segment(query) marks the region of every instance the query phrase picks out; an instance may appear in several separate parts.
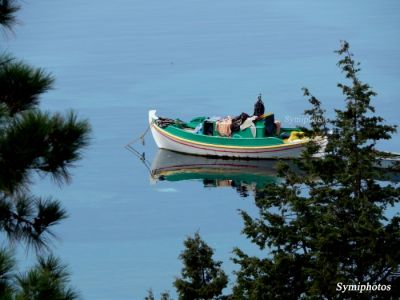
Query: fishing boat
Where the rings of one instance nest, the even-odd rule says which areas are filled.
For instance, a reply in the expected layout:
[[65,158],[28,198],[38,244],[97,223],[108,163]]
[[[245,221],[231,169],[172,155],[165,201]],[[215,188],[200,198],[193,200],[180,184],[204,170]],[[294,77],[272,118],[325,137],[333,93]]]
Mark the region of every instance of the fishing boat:
[[[267,114],[261,117],[249,128],[235,132],[230,136],[221,136],[217,130],[217,122],[204,117],[199,117],[187,122],[162,118],[157,116],[156,110],[150,110],[148,115],[149,125],[156,144],[160,148],[188,154],[204,156],[229,157],[251,159],[271,159],[282,158],[287,159],[299,157],[310,139],[304,136],[300,129],[296,128],[281,128],[279,135],[273,134],[266,136],[265,131],[265,118],[273,116],[272,114]],[[206,124],[212,128],[205,133],[204,129]],[[325,139],[320,138],[322,145]],[[166,120],[170,120],[170,122],[162,122]],[[203,128],[203,130],[198,130],[198,128]]]

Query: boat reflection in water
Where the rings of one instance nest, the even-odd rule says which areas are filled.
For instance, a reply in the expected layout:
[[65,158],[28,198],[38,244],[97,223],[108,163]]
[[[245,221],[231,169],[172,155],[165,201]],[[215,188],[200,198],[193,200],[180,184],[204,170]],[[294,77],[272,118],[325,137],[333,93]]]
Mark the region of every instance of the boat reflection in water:
[[201,181],[205,187],[231,187],[237,190],[241,196],[246,197],[255,192],[259,188],[263,188],[267,184],[280,182],[282,179],[277,176],[277,170],[278,160],[249,160],[227,159],[188,155],[162,149],[159,149],[151,165],[151,177],[153,182],[162,181],[169,181],[171,182],[189,180],[194,180]]
[[[184,154],[162,149],[159,149],[151,165],[150,171],[152,183],[160,181],[167,181],[172,182],[193,180],[202,182],[205,187],[231,187],[237,190],[242,197],[246,197],[265,187],[268,184],[283,182],[283,178],[278,177],[277,172],[279,160],[246,160],[217,158]],[[399,171],[388,171],[382,179],[380,180],[399,183],[400,179],[400,175]],[[293,161],[285,160],[295,172],[298,171]]]

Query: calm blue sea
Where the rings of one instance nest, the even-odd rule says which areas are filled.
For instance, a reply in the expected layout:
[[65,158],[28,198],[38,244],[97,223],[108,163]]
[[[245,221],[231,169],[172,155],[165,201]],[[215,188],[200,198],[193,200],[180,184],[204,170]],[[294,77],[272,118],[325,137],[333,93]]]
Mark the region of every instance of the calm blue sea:
[[[123,146],[146,130],[147,111],[155,107],[161,115],[186,119],[201,115],[237,115],[243,112],[251,113],[258,93],[262,93],[268,111],[272,111],[286,125],[296,125],[293,120],[301,121],[302,113],[308,106],[300,88],[307,87],[322,100],[330,116],[334,107],[343,107],[344,101],[336,85],[342,78],[334,51],[343,39],[348,40],[362,68],[361,78],[372,85],[379,94],[375,102],[377,112],[389,122],[399,124],[398,104],[400,97],[400,2],[396,0],[346,0],[328,1],[306,0],[254,0],[250,1],[228,0],[177,0],[53,1],[49,0],[33,1],[22,1],[22,11],[18,14],[19,24],[12,33],[2,34],[1,47],[28,62],[51,72],[57,78],[55,88],[43,97],[42,108],[51,111],[76,110],[82,118],[88,118],[93,126],[92,142],[74,171],[72,184],[60,187],[46,179],[38,179],[33,189],[34,193],[61,199],[70,217],[54,229],[60,240],[54,241],[53,250],[71,267],[73,283],[80,291],[83,298],[97,300],[107,299],[126,300],[143,299],[150,287],[156,295],[166,289],[174,293],[172,282],[180,272],[181,264],[178,258],[185,237],[198,231],[215,250],[216,258],[222,260],[225,270],[230,274],[236,267],[230,260],[232,247],[239,246],[252,253],[256,250],[240,233],[243,225],[237,209],[255,212],[252,195],[243,199],[233,188],[205,188],[200,180],[151,183],[148,170]],[[151,163],[157,147],[148,135],[145,147],[139,146]],[[399,134],[393,140],[380,144],[383,150],[400,151]],[[29,259],[20,254],[20,265],[29,265]]]

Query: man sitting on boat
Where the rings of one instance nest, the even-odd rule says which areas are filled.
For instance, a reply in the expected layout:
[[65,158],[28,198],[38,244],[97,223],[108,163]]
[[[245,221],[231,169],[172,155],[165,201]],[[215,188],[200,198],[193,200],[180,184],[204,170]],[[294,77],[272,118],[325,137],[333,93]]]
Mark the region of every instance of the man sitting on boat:
[[275,134],[279,136],[280,132],[281,124],[279,120],[275,121],[274,116],[273,114],[266,115],[264,114],[265,110],[264,104],[263,103],[261,93],[258,97],[257,101],[254,106],[254,111],[253,116],[257,116],[259,121],[259,119],[265,119],[266,136],[271,136]]

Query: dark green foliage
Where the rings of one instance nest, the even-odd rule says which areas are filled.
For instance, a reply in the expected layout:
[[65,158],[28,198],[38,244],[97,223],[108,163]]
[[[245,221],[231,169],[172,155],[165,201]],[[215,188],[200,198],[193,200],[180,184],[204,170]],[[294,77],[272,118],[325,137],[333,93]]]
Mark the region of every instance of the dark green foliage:
[[155,300],[153,290],[151,289],[148,290],[148,295],[143,299],[145,300]]
[[[169,292],[167,291],[163,291],[165,292],[162,292],[160,296],[160,300],[173,300],[170,297]],[[152,289],[149,289],[148,292],[147,296],[143,299],[146,300],[155,300],[154,294]]]
[[184,241],[185,249],[179,256],[184,265],[182,272],[182,277],[175,280],[174,285],[176,288],[179,295],[179,299],[186,299],[190,300],[203,299],[213,299],[222,294],[222,291],[226,286],[228,282],[228,277],[221,268],[222,262],[213,260],[213,250],[203,241],[197,232],[194,237],[189,237]]
[[[20,242],[32,247],[38,252],[49,247],[53,233],[51,228],[67,216],[59,201],[50,198],[40,198],[30,194],[29,188],[34,171],[42,176],[49,175],[59,183],[68,182],[70,178],[69,170],[77,160],[81,159],[81,149],[87,145],[90,128],[88,122],[79,120],[74,112],[63,114],[41,112],[38,107],[41,95],[53,87],[54,77],[42,69],[33,67],[8,55],[0,55],[0,232],[11,243]],[[26,274],[16,277],[13,257],[8,249],[0,249],[0,300],[45,300],[62,300],[77,299],[77,293],[69,287],[69,274],[59,260],[51,256],[47,258],[38,257],[38,264]],[[15,13],[19,8],[15,1],[0,0],[0,27],[10,30],[15,21]]]
[[54,81],[53,77],[42,69],[32,67],[22,62],[16,62],[14,58],[7,56],[0,56],[0,62],[4,62],[0,66],[0,102],[5,104],[8,106],[10,114],[13,115],[19,112],[33,108],[39,103],[39,96],[50,89]]
[[9,250],[4,248],[0,248],[0,300],[12,300],[14,291],[15,291],[13,282],[14,276],[13,272],[15,265],[15,261],[12,254]]
[[50,228],[66,217],[66,213],[58,201],[50,199],[43,199],[20,193],[12,196],[4,196],[0,201],[0,230],[6,234],[10,241],[19,241],[23,242],[39,251],[42,248],[47,248],[50,241],[49,237],[54,236]]
[[[346,41],[337,53],[342,57],[338,64],[350,84],[338,84],[345,97],[345,109],[336,110],[336,119],[326,120],[320,102],[305,89],[305,95],[310,97],[311,109],[307,111],[313,121],[308,135],[322,135],[328,126],[334,132],[329,136],[324,158],[313,157],[319,149],[318,143],[311,143],[297,164],[300,172],[295,172],[287,166],[282,166],[280,171],[286,183],[268,186],[256,193],[256,203],[260,214],[255,218],[242,211],[245,226],[243,231],[252,242],[266,252],[263,257],[250,256],[236,248],[234,261],[240,265],[234,290],[235,297],[239,299],[369,299],[373,297],[380,299],[399,298],[400,282],[398,277],[392,275],[400,269],[400,216],[387,217],[387,209],[400,202],[400,188],[388,182],[380,182],[381,172],[375,167],[379,153],[375,148],[377,141],[390,138],[392,133],[396,130],[395,126],[386,125],[381,117],[375,116],[371,100],[376,95],[367,84],[362,83],[358,78],[359,64],[354,62]],[[338,282],[345,284],[391,284],[391,290],[384,292],[353,292],[341,293],[336,290]]]
[[17,280],[18,288],[15,299],[18,300],[41,300],[45,299],[58,300],[73,300],[78,298],[78,293],[68,286],[70,274],[67,270],[66,266],[61,263],[60,260],[50,255],[48,258],[39,257],[37,265],[25,274],[17,276]]
[[59,202],[50,198],[46,199],[41,199],[29,194],[28,189],[31,182],[32,173],[37,172],[40,176],[49,175],[59,183],[68,182],[70,178],[69,170],[81,157],[81,149],[88,144],[88,136],[90,129],[88,122],[79,120],[74,112],[70,112],[64,115],[57,113],[50,114],[37,109],[40,94],[50,88],[53,81],[52,77],[39,69],[35,69],[22,63],[14,63],[12,59],[5,57],[0,68],[0,231],[5,232],[10,241],[23,241],[37,249],[48,246],[49,237],[53,235],[49,228],[66,217],[66,213],[61,207]]
[[87,145],[88,139],[89,126],[87,122],[77,120],[76,114],[71,112],[64,116],[57,114],[52,115],[35,110],[24,112],[13,118],[9,122],[0,133],[0,189],[12,192],[18,187],[29,183],[29,179],[32,171],[36,171],[43,174],[47,173],[52,175],[54,179],[68,181],[69,177],[68,168],[81,157],[80,153],[80,149]]
[[160,296],[160,300],[171,300],[170,296],[168,291],[163,291],[165,292],[162,292]]
[[16,4],[16,1],[12,0],[0,0],[0,25],[8,29],[11,29],[12,25],[14,24],[16,20],[15,17],[15,13],[19,10],[20,6]]
[[68,182],[70,178],[69,170],[81,156],[81,149],[87,145],[90,128],[87,122],[78,120],[75,112],[70,112],[65,115],[44,113],[38,110],[15,109],[15,114],[10,113],[10,106],[3,103],[0,119],[0,230],[4,231],[11,240],[18,241],[24,241],[37,248],[45,246],[49,242],[48,237],[52,235],[50,227],[66,217],[66,213],[61,207],[59,202],[51,199],[40,199],[29,194],[28,189],[33,171],[43,175],[50,175],[58,182]]

